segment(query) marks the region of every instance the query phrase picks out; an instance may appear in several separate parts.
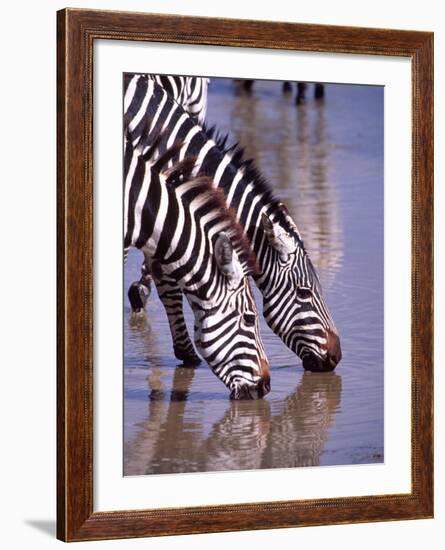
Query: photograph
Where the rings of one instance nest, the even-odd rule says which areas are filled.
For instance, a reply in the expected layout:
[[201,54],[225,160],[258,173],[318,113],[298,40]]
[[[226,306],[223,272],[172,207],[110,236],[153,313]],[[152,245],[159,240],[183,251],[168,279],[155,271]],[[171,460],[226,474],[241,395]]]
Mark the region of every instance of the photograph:
[[67,8],[57,11],[57,539],[71,541],[183,535],[432,518],[434,514],[433,377],[433,31],[333,24],[239,18]]
[[123,196],[123,475],[130,476],[384,463],[384,86],[142,73],[122,74]]

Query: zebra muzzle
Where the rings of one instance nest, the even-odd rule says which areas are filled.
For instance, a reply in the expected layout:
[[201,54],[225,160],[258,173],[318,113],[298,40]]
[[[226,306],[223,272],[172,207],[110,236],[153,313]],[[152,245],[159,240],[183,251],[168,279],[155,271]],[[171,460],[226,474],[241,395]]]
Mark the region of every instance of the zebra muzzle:
[[237,400],[246,399],[253,400],[262,398],[270,392],[271,387],[267,361],[263,362],[265,360],[261,360],[263,368],[263,373],[259,381],[255,384],[244,382],[238,383],[231,389],[230,399]]
[[342,357],[340,342],[339,336],[329,329],[327,332],[327,337],[326,356],[322,358],[315,354],[311,353],[307,353],[302,357],[303,367],[305,370],[313,372],[328,372],[334,370]]

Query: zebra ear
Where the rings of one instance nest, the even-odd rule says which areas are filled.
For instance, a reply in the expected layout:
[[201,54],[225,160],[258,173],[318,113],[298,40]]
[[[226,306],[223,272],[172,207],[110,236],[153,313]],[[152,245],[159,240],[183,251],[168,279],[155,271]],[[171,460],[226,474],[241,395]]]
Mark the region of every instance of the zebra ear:
[[277,222],[272,222],[268,216],[264,213],[261,214],[261,224],[264,232],[269,243],[278,253],[282,261],[287,261],[290,253],[294,251],[296,247],[293,237],[287,233],[287,231]]
[[217,265],[222,274],[226,276],[229,280],[231,287],[236,286],[242,276],[241,268],[235,254],[231,240],[226,233],[222,232],[217,237],[214,252]]
[[264,213],[262,213],[261,218],[261,223],[266,236],[273,236],[273,225],[271,221],[268,216]]
[[279,205],[280,210],[282,211],[285,217],[287,222],[289,225],[297,235],[301,238],[297,226],[292,218],[288,209],[285,204],[280,202]]

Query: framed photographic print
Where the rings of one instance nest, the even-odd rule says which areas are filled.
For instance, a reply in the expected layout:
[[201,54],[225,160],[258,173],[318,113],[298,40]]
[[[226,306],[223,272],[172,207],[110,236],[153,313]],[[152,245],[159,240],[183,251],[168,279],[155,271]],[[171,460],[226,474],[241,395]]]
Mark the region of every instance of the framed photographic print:
[[66,9],[58,12],[58,536],[63,541],[89,540],[421,518],[433,516],[433,322],[432,318],[433,162],[433,33],[86,10]]

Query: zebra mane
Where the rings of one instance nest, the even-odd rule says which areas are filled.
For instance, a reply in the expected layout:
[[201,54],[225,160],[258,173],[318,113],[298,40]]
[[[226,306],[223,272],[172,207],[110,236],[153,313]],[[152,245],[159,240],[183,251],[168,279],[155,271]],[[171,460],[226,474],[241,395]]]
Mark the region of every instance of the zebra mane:
[[224,155],[229,154],[231,157],[231,165],[237,170],[241,170],[246,178],[254,183],[255,192],[262,195],[261,203],[268,206],[268,214],[273,214],[276,221],[297,239],[298,244],[305,250],[303,241],[300,235],[293,225],[289,223],[289,214],[287,208],[280,200],[276,198],[270,184],[265,177],[254,164],[254,159],[245,159],[245,149],[237,142],[227,147],[229,133],[223,134],[216,130],[216,126],[207,127],[204,123],[203,129],[209,139],[213,140]]
[[[188,188],[193,190],[193,197],[199,196],[205,203],[207,208],[218,213],[215,219],[216,223],[221,223],[225,222],[226,227],[224,230],[229,237],[241,263],[244,265],[248,273],[254,276],[259,275],[259,269],[255,255],[246,236],[243,228],[238,221],[233,210],[227,207],[225,196],[222,190],[214,186],[212,179],[207,176],[195,176],[191,175],[196,161],[195,157],[189,157],[174,165],[165,172],[167,185],[175,190],[186,182]],[[188,201],[187,192],[181,196],[186,205]],[[165,156],[171,151],[167,151]]]
[[[259,274],[259,269],[255,255],[246,236],[243,228],[238,221],[233,210],[227,207],[225,196],[222,190],[214,186],[213,181],[210,177],[202,175],[193,175],[196,161],[196,157],[190,156],[169,166],[169,162],[176,156],[183,146],[183,141],[178,140],[160,156],[156,156],[158,147],[164,136],[160,133],[155,138],[144,153],[144,136],[142,136],[139,144],[133,150],[139,153],[139,159],[144,162],[150,164],[152,169],[165,176],[167,186],[175,190],[185,183],[193,190],[193,197],[199,195],[209,210],[217,211],[218,215],[215,219],[217,223],[227,222],[225,231],[229,237],[240,261],[244,266],[248,274],[255,276]],[[184,203],[188,203],[187,193],[183,193],[181,199]],[[131,145],[131,135],[127,130],[126,137]]]
[[222,190],[214,186],[212,179],[206,176],[198,176],[186,182],[193,186],[194,195],[199,194],[205,202],[207,207],[213,211],[217,211],[218,215],[216,219],[217,223],[226,222],[226,227],[224,231],[229,237],[241,263],[245,266],[247,272],[253,276],[257,276],[260,272],[255,253],[253,251],[249,241],[246,236],[243,228],[238,221],[233,209],[227,207],[226,198]]
[[228,133],[224,134],[220,133],[215,126],[208,128],[204,125],[203,129],[209,138],[213,140],[223,153],[231,155],[231,163],[235,169],[242,170],[247,180],[254,182],[255,190],[262,195],[262,203],[267,204],[269,208],[268,213],[274,215],[274,219],[285,229],[296,238],[298,244],[307,255],[307,262],[317,286],[321,292],[321,283],[318,274],[306,249],[302,238],[298,231],[289,220],[290,214],[285,204],[275,197],[272,188],[267,180],[255,165],[253,159],[245,159],[245,149],[236,142],[227,148],[227,142],[229,137]]

